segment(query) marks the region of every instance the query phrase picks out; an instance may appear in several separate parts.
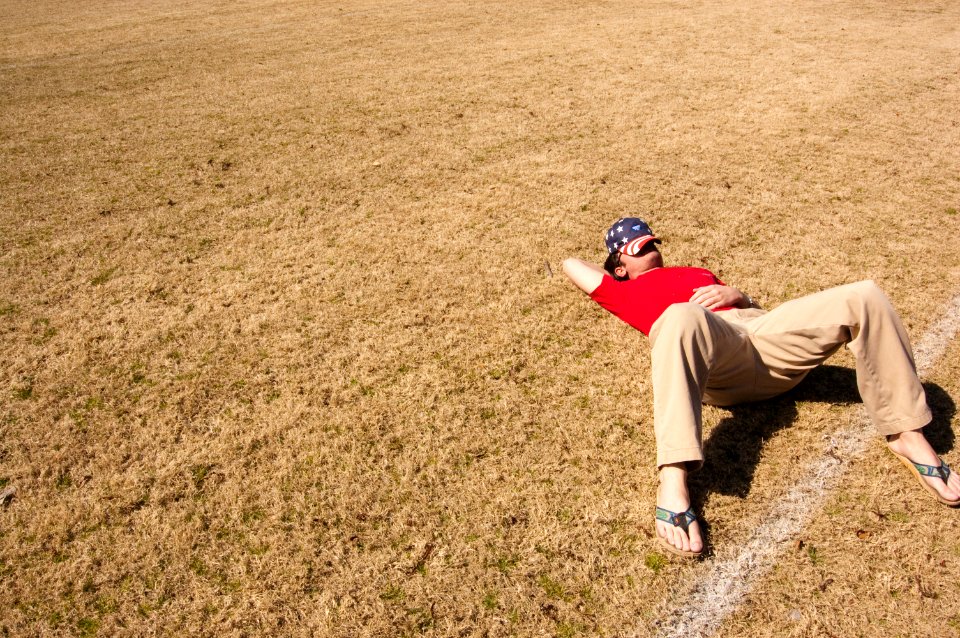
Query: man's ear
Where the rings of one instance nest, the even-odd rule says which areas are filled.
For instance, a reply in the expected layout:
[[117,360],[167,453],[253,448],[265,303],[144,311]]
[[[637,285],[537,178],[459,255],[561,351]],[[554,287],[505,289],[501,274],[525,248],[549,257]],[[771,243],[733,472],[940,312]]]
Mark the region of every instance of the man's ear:
[[621,265],[619,265],[614,269],[614,273],[618,276],[616,277],[622,278],[627,277],[627,271],[625,267]]

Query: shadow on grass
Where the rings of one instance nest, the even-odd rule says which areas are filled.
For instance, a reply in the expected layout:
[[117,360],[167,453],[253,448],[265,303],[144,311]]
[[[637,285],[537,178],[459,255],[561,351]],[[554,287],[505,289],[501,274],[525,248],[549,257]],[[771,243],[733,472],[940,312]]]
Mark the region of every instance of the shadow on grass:
[[[714,492],[741,497],[748,495],[765,441],[781,429],[791,425],[798,415],[798,402],[820,402],[844,405],[861,402],[853,369],[826,365],[813,370],[798,387],[774,399],[729,408],[730,414],[713,428],[704,444],[705,461],[701,470],[690,476],[690,487],[694,497],[694,509],[701,509],[709,494]],[[946,391],[936,384],[924,383],[928,403],[933,413],[933,420],[925,429],[925,434],[938,454],[943,454],[953,449],[955,437],[950,424],[956,412],[956,405]]]

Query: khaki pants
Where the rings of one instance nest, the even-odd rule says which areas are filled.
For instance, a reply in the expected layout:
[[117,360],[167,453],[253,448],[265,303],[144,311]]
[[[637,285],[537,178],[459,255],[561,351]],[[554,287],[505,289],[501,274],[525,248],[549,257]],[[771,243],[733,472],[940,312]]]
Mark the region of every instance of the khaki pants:
[[773,397],[794,387],[812,370],[846,343],[856,358],[857,385],[867,411],[881,436],[911,430],[927,425],[931,418],[924,391],[917,376],[908,337],[901,322],[885,294],[870,280],[834,288],[786,303],[769,312],[753,309],[712,312],[692,302],[671,305],[651,328],[655,429],[658,465],[690,461],[693,468],[702,465],[701,403],[723,406]]

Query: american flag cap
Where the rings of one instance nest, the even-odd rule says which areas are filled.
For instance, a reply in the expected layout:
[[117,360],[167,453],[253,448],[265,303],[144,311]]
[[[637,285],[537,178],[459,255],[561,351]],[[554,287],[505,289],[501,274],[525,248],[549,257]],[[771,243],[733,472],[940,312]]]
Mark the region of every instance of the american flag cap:
[[608,253],[620,252],[632,256],[637,254],[648,243],[652,241],[660,243],[661,241],[644,221],[638,218],[630,217],[619,219],[610,227],[605,236],[605,242]]

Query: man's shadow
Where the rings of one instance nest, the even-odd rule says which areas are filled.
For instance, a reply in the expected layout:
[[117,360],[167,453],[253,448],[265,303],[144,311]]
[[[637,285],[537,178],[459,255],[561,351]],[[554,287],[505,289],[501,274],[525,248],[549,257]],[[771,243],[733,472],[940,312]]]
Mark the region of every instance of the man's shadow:
[[[856,383],[855,370],[826,364],[812,371],[804,381],[792,390],[774,399],[731,407],[729,415],[713,428],[704,444],[704,466],[690,476],[690,487],[693,494],[695,511],[700,509],[712,492],[744,498],[748,495],[765,441],[781,429],[790,425],[796,420],[798,402],[823,402],[846,405],[861,402]],[[941,455],[953,449],[955,437],[950,424],[956,412],[956,405],[946,391],[936,384],[924,383],[927,401],[933,413],[933,421],[924,428],[924,433],[937,453]]]

